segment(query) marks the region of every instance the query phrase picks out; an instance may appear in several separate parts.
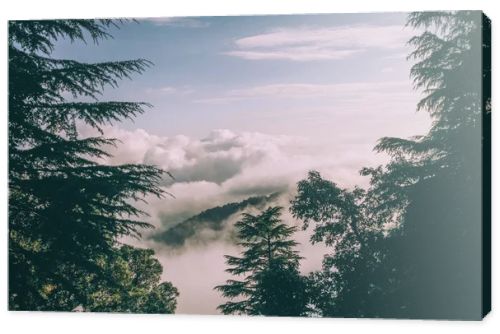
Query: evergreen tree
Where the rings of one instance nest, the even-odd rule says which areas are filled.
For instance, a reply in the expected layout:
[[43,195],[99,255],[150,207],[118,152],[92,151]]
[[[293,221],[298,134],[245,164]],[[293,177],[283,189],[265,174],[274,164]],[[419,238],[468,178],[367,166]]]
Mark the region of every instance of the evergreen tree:
[[[480,12],[468,11],[415,13],[409,14],[408,25],[417,28],[425,28],[424,32],[409,41],[415,50],[409,56],[416,61],[411,70],[411,75],[416,86],[424,92],[424,96],[417,106],[419,110],[428,112],[433,122],[428,134],[410,139],[382,138],[375,149],[390,154],[391,160],[379,177],[372,177],[372,194],[397,197],[401,199],[397,206],[387,209],[400,212],[401,226],[396,239],[388,250],[391,257],[386,261],[397,268],[395,279],[397,287],[393,299],[393,308],[406,316],[412,317],[455,318],[481,318],[481,260],[482,203],[482,118],[488,113],[489,99],[483,97],[482,86],[483,80],[488,81],[489,67],[482,68],[482,53],[488,53],[489,44],[482,44],[483,30],[488,31]],[[373,176],[373,171],[365,170]]]
[[96,312],[154,313],[174,313],[176,305],[177,289],[168,282],[160,282],[160,277],[163,269],[160,263],[154,256],[154,251],[150,249],[139,249],[124,244],[116,252],[112,261],[98,261],[102,268],[118,284],[112,285],[88,286],[88,292],[90,303],[81,306],[86,310]]
[[[130,164],[118,166],[110,166],[97,163],[98,158],[108,156],[104,146],[116,144],[115,140],[102,137],[102,125],[141,114],[148,104],[140,102],[98,101],[105,87],[117,87],[119,80],[144,71],[151,63],[144,59],[90,63],[51,58],[55,41],[62,39],[98,42],[109,37],[108,29],[118,24],[110,20],[46,20],[42,21],[9,21],[9,273],[9,308],[13,310],[73,310],[76,306],[90,307],[94,298],[88,294],[87,286],[121,286],[124,282],[104,268],[118,260],[127,249],[120,248],[118,238],[126,236],[140,237],[140,229],[152,227],[139,218],[145,214],[132,204],[147,195],[163,196],[159,186],[162,170],[152,166]],[[78,121],[99,130],[101,136],[86,138],[79,136],[77,127]]]
[[225,314],[237,314],[283,316],[296,316],[305,315],[307,300],[305,292],[305,283],[298,270],[300,257],[293,248],[298,244],[290,238],[296,229],[281,222],[280,218],[282,207],[270,207],[257,216],[245,213],[242,220],[236,223],[237,235],[240,241],[238,245],[245,248],[240,257],[226,255],[227,262],[231,267],[225,271],[235,276],[241,276],[241,280],[228,280],[225,285],[218,286],[214,289],[221,291],[223,296],[231,300],[217,308]]

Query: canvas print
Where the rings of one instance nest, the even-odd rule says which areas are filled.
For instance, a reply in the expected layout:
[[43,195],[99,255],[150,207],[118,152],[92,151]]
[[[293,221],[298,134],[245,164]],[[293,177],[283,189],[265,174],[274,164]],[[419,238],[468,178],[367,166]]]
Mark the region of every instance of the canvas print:
[[441,319],[480,320],[490,310],[490,21],[479,11],[198,17],[169,17],[122,19],[50,19],[9,21],[8,59],[9,63],[9,221],[8,303],[10,311],[39,311],[208,314],[263,316]]

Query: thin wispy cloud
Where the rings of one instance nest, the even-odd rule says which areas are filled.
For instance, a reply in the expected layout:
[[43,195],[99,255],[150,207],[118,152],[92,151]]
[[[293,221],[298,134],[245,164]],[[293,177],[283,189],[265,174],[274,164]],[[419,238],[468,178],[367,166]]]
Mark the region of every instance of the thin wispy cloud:
[[194,89],[188,86],[174,87],[176,86],[163,86],[159,87],[153,88],[148,88],[146,89],[146,93],[151,94],[166,95],[185,96],[194,93],[195,91]]
[[201,20],[202,19],[183,17],[154,17],[150,18],[146,18],[139,20],[149,22],[157,26],[168,26],[172,27],[193,28],[202,28],[210,26],[209,22]]
[[346,83],[324,84],[298,83],[285,83],[254,86],[246,88],[230,90],[225,95],[214,97],[196,100],[195,103],[220,104],[225,104],[252,99],[300,99],[323,98],[331,98],[337,101],[357,101],[364,100],[366,101],[384,99],[392,100],[409,98],[413,99],[414,95],[409,88],[408,82],[393,81],[385,82],[362,82]]
[[407,40],[412,36],[412,32],[399,25],[382,26],[368,25],[360,25],[356,26],[324,27],[306,27],[280,28],[270,32],[241,38],[234,41],[234,49],[223,54],[250,60],[280,60],[299,61],[332,60],[344,59],[371,49],[392,49],[396,50],[404,48]]
[[194,89],[188,86],[175,87],[173,86],[164,86],[159,88],[158,89],[159,92],[164,94],[183,95],[188,95],[194,93]]
[[289,48],[281,50],[251,51],[231,51],[224,54],[250,60],[280,60],[282,59],[294,61],[303,61],[326,60],[335,60],[342,59],[363,51],[364,50],[335,50],[319,49],[316,47],[304,47],[300,48],[297,47],[293,48]]

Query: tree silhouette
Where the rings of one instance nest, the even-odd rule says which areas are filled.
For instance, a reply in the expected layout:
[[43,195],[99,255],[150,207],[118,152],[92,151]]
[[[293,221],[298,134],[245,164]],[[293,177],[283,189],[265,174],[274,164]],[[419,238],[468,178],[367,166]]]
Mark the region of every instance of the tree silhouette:
[[415,48],[410,57],[416,62],[411,71],[415,86],[425,94],[416,109],[428,111],[433,121],[428,134],[408,139],[394,138],[382,138],[374,149],[390,154],[390,162],[383,166],[362,169],[361,174],[370,177],[370,185],[367,191],[342,189],[313,172],[298,184],[298,195],[292,203],[291,212],[306,225],[314,221],[313,242],[323,241],[335,250],[325,257],[323,271],[310,276],[313,295],[319,296],[314,304],[321,314],[332,316],[438,318],[481,318],[481,232],[482,212],[481,195],[482,183],[482,117],[489,112],[489,99],[481,90],[482,79],[489,80],[489,67],[481,68],[481,56],[489,47],[488,43],[481,44],[481,30],[489,30],[479,11],[411,13],[408,18],[408,25],[425,31],[408,42]]
[[290,238],[296,229],[281,222],[280,218],[282,207],[270,207],[256,216],[247,213],[243,214],[243,219],[236,223],[237,235],[240,241],[238,245],[245,248],[240,257],[226,255],[227,262],[230,267],[226,271],[235,276],[241,276],[241,280],[228,280],[225,285],[216,286],[215,289],[221,291],[223,296],[231,300],[217,307],[223,314],[269,315],[274,316],[296,316],[305,315],[307,299],[305,292],[305,283],[298,270],[300,257],[293,248],[298,244]]
[[[109,145],[116,145],[116,140],[102,137],[103,125],[142,113],[147,104],[142,102],[98,101],[105,87],[117,87],[119,80],[144,71],[151,63],[144,59],[90,63],[51,58],[55,41],[61,39],[73,41],[89,39],[96,43],[109,37],[108,29],[120,23],[109,20],[47,20],[43,21],[9,21],[9,308],[15,310],[71,310],[80,305],[92,305],[92,296],[88,295],[87,286],[119,286],[124,284],[116,276],[104,269],[102,262],[114,263],[125,251],[117,240],[125,236],[139,237],[140,229],[152,227],[139,218],[145,214],[132,203],[143,199],[144,195],[163,196],[159,184],[162,171],[152,166],[130,164],[118,166],[103,165],[96,162],[99,158],[108,156],[104,148]],[[78,132],[77,123],[87,124],[100,132],[101,136],[82,138]]]
[[323,316],[346,316],[361,317],[372,316],[379,306],[371,302],[375,297],[386,293],[389,287],[382,288],[373,284],[376,275],[379,275],[379,262],[383,259],[382,244],[386,230],[384,227],[385,219],[374,214],[376,210],[374,203],[368,199],[368,194],[360,188],[356,188],[352,191],[342,188],[330,181],[323,179],[317,171],[310,171],[307,179],[299,182],[297,188],[297,195],[291,202],[290,210],[294,217],[303,221],[303,229],[307,229],[312,222],[314,226],[310,241],[314,243],[323,242],[328,246],[332,247],[332,253],[324,256],[322,272],[312,273],[308,278],[314,312]]
[[429,112],[433,122],[430,130],[426,135],[407,140],[392,138],[382,138],[375,149],[389,153],[391,159],[382,178],[372,180],[373,193],[392,195],[398,193],[404,205],[400,211],[402,224],[399,240],[390,248],[390,252],[395,258],[391,260],[399,269],[396,278],[398,286],[394,307],[410,317],[457,318],[481,318],[481,252],[482,208],[481,200],[482,184],[482,116],[488,112],[488,99],[483,99],[482,88],[483,77],[489,69],[482,69],[482,54],[489,46],[482,43],[483,20],[480,12],[461,11],[456,12],[434,12],[410,14],[408,20],[410,26],[426,29],[423,33],[409,40],[414,49],[410,56],[417,61],[410,71],[416,87],[424,91],[424,96],[416,108]]

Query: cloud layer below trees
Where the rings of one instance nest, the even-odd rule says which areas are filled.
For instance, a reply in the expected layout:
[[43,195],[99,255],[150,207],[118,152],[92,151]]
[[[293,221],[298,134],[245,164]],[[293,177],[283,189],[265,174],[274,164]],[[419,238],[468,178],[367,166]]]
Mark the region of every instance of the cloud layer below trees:
[[[350,187],[356,184],[366,184],[366,180],[359,176],[358,171],[362,166],[380,164],[384,158],[371,153],[372,142],[355,140],[326,141],[298,136],[272,135],[255,132],[238,133],[225,129],[214,130],[201,139],[180,135],[168,137],[155,135],[141,129],[129,130],[114,126],[104,128],[104,136],[120,140],[119,145],[107,149],[112,156],[101,161],[107,164],[142,163],[156,165],[171,173],[174,179],[166,174],[162,181],[162,187],[176,197],[147,198],[147,203],[138,204],[151,215],[148,219],[157,228],[152,231],[144,231],[144,238],[138,241],[126,240],[136,246],[153,248],[164,268],[163,278],[170,281],[180,289],[178,313],[216,313],[215,307],[224,301],[213,288],[230,277],[225,272],[224,254],[237,255],[239,251],[230,237],[234,223],[239,219],[241,211],[227,217],[222,231],[214,231],[207,228],[199,231],[180,248],[172,248],[151,237],[207,209],[233,202],[239,202],[252,196],[268,195],[277,192],[283,193],[271,205],[280,205],[285,207],[283,218],[287,223],[300,226],[300,222],[294,220],[288,211],[289,202],[293,195],[296,182],[305,177],[310,169],[319,170],[325,177],[333,179],[343,187]],[[320,268],[322,257],[328,250],[320,245],[310,245],[309,240],[310,231],[299,231],[295,237],[300,244],[298,248],[304,258],[301,268],[303,274]],[[84,137],[97,135],[96,131],[81,125],[81,133]]]

